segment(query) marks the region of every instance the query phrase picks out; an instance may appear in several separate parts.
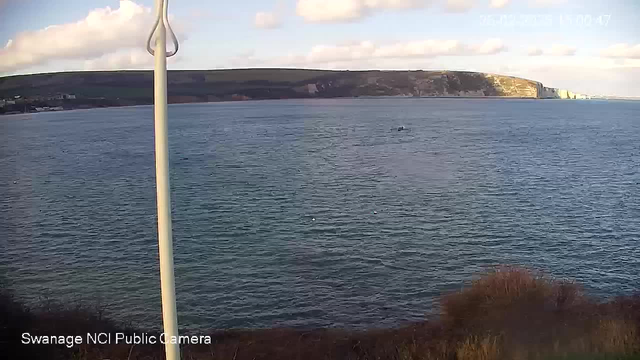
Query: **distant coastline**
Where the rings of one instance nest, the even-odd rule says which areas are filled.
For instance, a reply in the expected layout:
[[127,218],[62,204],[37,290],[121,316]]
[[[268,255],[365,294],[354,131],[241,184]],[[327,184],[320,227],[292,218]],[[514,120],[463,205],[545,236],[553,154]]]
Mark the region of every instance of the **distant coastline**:
[[[481,97],[465,96],[423,96],[419,97],[397,96],[361,96],[357,97],[346,97],[324,98],[294,99],[258,99],[236,100],[199,101],[191,102],[170,102],[169,105],[190,104],[232,103],[245,102],[265,101],[296,100],[321,100],[344,99],[378,99],[382,100],[389,99],[397,99],[401,98],[408,99],[434,99],[481,100],[529,100],[533,101],[544,100],[551,100],[566,101],[562,99],[535,99],[523,97],[514,97],[492,96]],[[60,112],[65,112],[81,110],[88,110],[106,108],[125,108],[143,106],[151,106],[154,104],[151,103],[147,104],[141,104],[123,105],[119,104],[100,106],[83,106],[79,107],[67,106],[62,109],[38,111],[33,109],[26,111],[14,111],[4,112],[0,111],[0,116],[23,115],[27,115],[43,113]],[[617,101],[635,101],[628,99],[603,99],[594,98],[590,100]]]
[[[340,71],[297,69],[259,69],[210,70],[189,70],[169,71],[168,103],[199,103],[231,101],[286,99],[381,97],[448,98],[582,99],[591,99],[595,97],[566,90],[546,87],[541,82],[515,77],[484,73],[459,71]],[[149,71],[108,71],[104,72],[67,72],[13,76],[0,78],[0,114],[10,114],[153,104],[153,73]]]

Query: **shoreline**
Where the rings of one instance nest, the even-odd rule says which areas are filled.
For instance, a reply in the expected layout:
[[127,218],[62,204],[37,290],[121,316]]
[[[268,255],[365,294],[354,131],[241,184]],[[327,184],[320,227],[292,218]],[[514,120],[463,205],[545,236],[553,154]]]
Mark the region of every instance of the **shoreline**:
[[[326,100],[337,100],[341,99],[350,100],[364,99],[369,100],[379,99],[383,100],[388,99],[449,99],[472,100],[518,100],[545,101],[549,100],[572,101],[639,101],[632,99],[583,99],[579,100],[571,99],[542,98],[524,97],[500,96],[355,96],[353,97],[321,97],[299,98],[273,99],[258,99],[236,100],[205,101],[183,102],[171,102],[167,105],[200,104],[235,103],[258,102],[269,102],[299,100],[307,101]],[[0,116],[10,116],[40,114],[55,113],[82,110],[138,107],[147,106],[153,106],[153,102],[149,104],[121,105],[107,106],[84,107],[72,108],[60,110],[40,111],[18,112],[0,113]]]
[[[168,70],[168,99],[169,104],[182,103],[199,103],[237,101],[257,101],[283,99],[384,98],[446,98],[469,99],[539,99],[550,98],[584,100],[592,97],[586,94],[574,93],[569,90],[545,87],[541,82],[519,77],[480,72],[439,70],[368,70],[356,71],[283,68],[246,68],[242,69],[200,70]],[[146,70],[136,71],[93,71],[48,73],[0,77],[0,100],[6,104],[4,111],[43,110],[51,108],[104,107],[153,104],[153,72]]]

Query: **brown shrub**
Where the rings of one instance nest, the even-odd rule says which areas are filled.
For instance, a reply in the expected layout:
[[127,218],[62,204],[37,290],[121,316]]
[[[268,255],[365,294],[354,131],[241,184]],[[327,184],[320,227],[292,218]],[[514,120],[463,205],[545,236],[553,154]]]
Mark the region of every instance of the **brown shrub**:
[[471,336],[466,339],[458,345],[455,352],[456,354],[457,360],[496,360],[500,359],[500,339],[496,336],[487,335],[483,337]]
[[[570,358],[575,359],[595,359],[592,355],[611,355],[617,358],[640,353],[640,296],[621,298],[606,304],[598,304],[584,296],[575,284],[563,281],[555,281],[536,272],[519,268],[503,267],[482,276],[460,292],[442,298],[442,321],[416,323],[399,328],[358,331],[333,329],[308,331],[288,329],[240,330],[220,331],[212,333],[213,345],[186,345],[182,349],[183,359],[241,360],[278,359],[323,360],[328,359],[449,360],[513,360]],[[100,359],[155,360],[164,358],[163,345],[134,346],[110,345],[101,346],[85,345],[72,349],[61,347],[24,347],[15,342],[23,331],[42,334],[70,334],[101,331],[110,332],[128,332],[132,331],[103,317],[101,311],[90,308],[48,305],[30,310],[17,302],[10,294],[0,291],[0,335],[13,339],[8,344],[26,359],[70,359],[89,360]]]
[[[441,301],[443,320],[450,326],[467,331],[473,330],[484,331],[503,331],[519,335],[531,341],[531,331],[536,333],[547,332],[549,324],[568,317],[577,317],[587,302],[580,290],[575,284],[563,281],[555,281],[537,272],[525,269],[512,267],[501,267],[474,280],[470,286],[458,292],[444,296]],[[522,330],[526,323],[527,332]]]
[[459,292],[445,296],[442,300],[442,306],[444,319],[455,322],[466,322],[484,318],[488,315],[497,311],[502,312],[513,307],[527,306],[531,310],[550,310],[563,309],[578,300],[581,295],[578,289],[570,283],[560,282],[555,282],[539,273],[527,269],[510,267],[502,267],[488,273],[473,281],[471,285]]
[[629,354],[640,351],[640,340],[636,326],[632,323],[628,321],[619,319],[602,319],[592,333],[591,342],[594,348],[592,351],[608,354]]
[[635,324],[638,330],[640,331],[640,293],[632,296],[623,297],[619,297],[610,303],[605,305],[612,313],[618,314],[622,316],[626,319]]

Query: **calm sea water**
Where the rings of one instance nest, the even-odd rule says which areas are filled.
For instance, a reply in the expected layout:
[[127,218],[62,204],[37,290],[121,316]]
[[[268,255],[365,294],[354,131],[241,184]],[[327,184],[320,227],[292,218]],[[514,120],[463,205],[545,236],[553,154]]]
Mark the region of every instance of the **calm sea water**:
[[[353,328],[392,326],[419,319],[435,308],[439,294],[457,289],[474,274],[495,264],[519,264],[578,280],[595,296],[610,296],[637,291],[640,260],[640,103],[500,100],[419,99],[342,99],[174,105],[169,107],[176,275],[180,324],[188,329],[287,326],[341,326]],[[84,110],[0,118],[0,271],[20,297],[30,301],[46,296],[58,300],[101,301],[114,316],[146,326],[161,327],[156,229],[152,107]]]

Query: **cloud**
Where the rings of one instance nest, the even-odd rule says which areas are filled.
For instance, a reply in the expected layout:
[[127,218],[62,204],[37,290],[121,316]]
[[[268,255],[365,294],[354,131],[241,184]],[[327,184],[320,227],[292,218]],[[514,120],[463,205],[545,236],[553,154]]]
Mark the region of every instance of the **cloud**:
[[[104,55],[98,58],[83,61],[83,69],[96,71],[101,70],[150,70],[154,68],[155,59],[145,49],[137,48],[132,49],[127,49]],[[168,67],[182,59],[180,55],[167,58]]]
[[538,56],[543,55],[543,50],[537,47],[530,47],[529,49],[528,47],[527,54],[529,56]]
[[568,0],[530,0],[529,2],[531,7],[552,7],[562,5],[568,2]]
[[471,9],[475,4],[475,0],[447,0],[446,2],[445,9],[450,12],[465,12]]
[[413,9],[428,6],[429,0],[298,0],[297,5],[297,14],[309,22],[343,22],[356,20],[371,15],[374,11],[387,10]]
[[476,44],[465,44],[456,40],[428,40],[401,42],[381,45],[368,41],[339,45],[320,45],[312,47],[308,53],[303,55],[290,55],[270,60],[271,65],[315,65],[342,62],[350,62],[368,60],[387,59],[430,58],[441,56],[474,56],[495,54],[506,51],[506,47],[500,39],[490,39],[482,43]]
[[532,57],[544,55],[553,56],[572,56],[576,54],[577,50],[576,48],[571,46],[560,44],[556,44],[546,49],[534,46],[527,48],[526,53],[527,55]]
[[577,49],[574,47],[569,46],[560,44],[556,44],[551,47],[547,54],[555,56],[572,56],[576,54]]
[[490,7],[495,8],[503,8],[509,5],[509,4],[511,0],[491,0],[490,3]]
[[504,44],[501,39],[488,39],[483,43],[479,45],[473,46],[470,48],[478,55],[491,55],[499,53],[507,50],[507,48]]
[[140,49],[133,49],[135,50],[122,51],[105,55],[98,58],[84,61],[84,70],[104,70],[125,69],[129,70],[140,69],[152,69],[154,65],[154,58],[147,53],[146,50]]
[[281,26],[281,22],[279,18],[275,13],[271,12],[259,12],[255,14],[254,24],[256,27],[266,29],[272,29],[277,28]]
[[[445,11],[457,13],[467,12],[479,3],[479,0],[297,0],[297,14],[302,17],[308,22],[344,22],[355,21],[385,10],[403,10],[418,9],[426,7],[433,3],[443,4]],[[536,8],[557,6],[565,3],[569,0],[529,0],[529,5]],[[507,7],[513,0],[489,0],[489,7],[497,9]]]
[[640,44],[633,45],[629,45],[625,43],[619,43],[621,44],[616,44],[609,47],[601,51],[601,55],[605,57],[617,58],[621,58],[640,59]]
[[121,0],[117,9],[113,9],[109,7],[94,9],[83,19],[76,22],[49,26],[40,30],[18,33],[13,39],[9,40],[5,47],[0,49],[0,73],[13,71],[60,60],[84,60],[98,58],[121,50],[134,48],[143,49],[152,23],[153,16],[150,9],[142,6],[130,0]]

